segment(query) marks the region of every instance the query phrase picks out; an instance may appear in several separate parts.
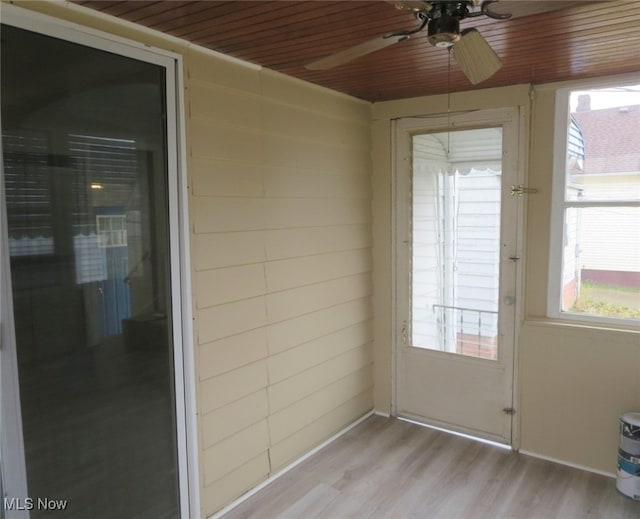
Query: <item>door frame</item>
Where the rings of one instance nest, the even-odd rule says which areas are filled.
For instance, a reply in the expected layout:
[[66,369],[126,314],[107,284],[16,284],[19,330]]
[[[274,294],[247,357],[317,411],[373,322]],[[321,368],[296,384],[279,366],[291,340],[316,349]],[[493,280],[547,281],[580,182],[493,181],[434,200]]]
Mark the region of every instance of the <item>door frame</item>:
[[[492,125],[499,126],[506,119],[512,120],[518,129],[517,148],[514,159],[516,185],[525,185],[527,160],[527,111],[525,106],[510,106],[512,107],[491,108],[453,112],[444,112],[402,117],[391,120],[391,220],[391,285],[392,309],[391,322],[392,326],[391,343],[391,415],[398,417],[398,391],[399,375],[398,354],[404,346],[403,318],[399,303],[406,290],[400,286],[403,281],[398,275],[400,242],[398,226],[402,217],[399,197],[403,195],[399,183],[399,176],[403,170],[404,155],[398,144],[401,134],[408,135],[423,132],[446,132],[449,127],[453,131],[471,129]],[[524,284],[524,240],[526,205],[526,197],[520,195],[516,208],[516,242],[514,246],[517,255],[520,259],[517,265],[514,283],[516,296],[514,307],[513,338],[513,347],[511,363],[512,379],[512,402],[516,412],[511,421],[511,449],[518,451],[520,443],[519,395],[519,339],[521,326],[524,316],[523,292]],[[455,433],[464,434],[464,432],[450,430]],[[410,203],[405,200],[405,207]]]
[[[191,285],[187,167],[185,92],[183,58],[180,54],[19,7],[2,2],[2,23],[74,43],[160,66],[166,70],[165,92],[167,113],[166,126],[169,233],[174,375],[173,382],[175,395],[176,437],[178,461],[178,479],[181,517],[189,518],[200,514],[200,496],[194,339],[192,326],[193,318],[192,300],[188,289]],[[9,310],[11,319],[2,325],[2,352],[1,361],[2,404],[6,396],[13,399],[19,433],[18,452],[6,448],[6,441],[16,440],[15,435],[7,437],[1,420],[0,449],[2,488],[7,493],[6,462],[19,463],[16,474],[23,479],[15,487],[21,497],[26,497],[26,473],[17,373],[17,362],[8,258],[8,233],[4,217],[0,231],[0,275],[2,280],[0,308],[3,321]],[[3,162],[0,162],[0,189],[4,186]],[[14,384],[5,396],[5,382]],[[5,373],[11,373],[13,380],[4,380]],[[6,210],[2,188],[2,214]],[[5,338],[10,339],[10,343],[5,345]]]

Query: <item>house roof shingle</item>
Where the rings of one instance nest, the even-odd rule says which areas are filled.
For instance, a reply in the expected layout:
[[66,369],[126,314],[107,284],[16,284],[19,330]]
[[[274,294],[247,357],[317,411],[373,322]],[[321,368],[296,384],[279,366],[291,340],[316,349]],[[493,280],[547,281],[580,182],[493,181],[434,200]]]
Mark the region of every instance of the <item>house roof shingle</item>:
[[583,133],[585,145],[585,153],[584,174],[622,173],[633,172],[640,172],[640,105],[626,107],[579,111],[572,114]]

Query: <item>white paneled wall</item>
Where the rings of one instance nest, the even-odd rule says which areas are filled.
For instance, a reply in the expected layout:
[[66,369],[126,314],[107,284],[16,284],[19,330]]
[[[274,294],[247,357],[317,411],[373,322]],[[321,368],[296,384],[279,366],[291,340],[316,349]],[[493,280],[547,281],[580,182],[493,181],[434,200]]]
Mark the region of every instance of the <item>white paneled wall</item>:
[[188,130],[191,200],[195,327],[197,341],[204,515],[211,514],[368,411],[372,406],[371,215],[369,105],[265,71],[259,71],[191,52],[188,58]]

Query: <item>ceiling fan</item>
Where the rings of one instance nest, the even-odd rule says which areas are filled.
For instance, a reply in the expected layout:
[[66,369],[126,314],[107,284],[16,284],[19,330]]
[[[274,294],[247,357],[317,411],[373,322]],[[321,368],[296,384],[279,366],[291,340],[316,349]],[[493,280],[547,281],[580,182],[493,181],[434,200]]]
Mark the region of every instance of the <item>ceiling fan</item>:
[[[391,1],[398,9],[411,12],[420,24],[415,29],[394,31],[312,62],[305,66],[310,70],[326,70],[349,62],[357,58],[407,39],[426,28],[427,32],[427,39],[432,46],[450,49],[453,57],[473,85],[489,78],[503,66],[501,60],[488,43],[475,28],[460,30],[460,21],[467,18],[483,16],[499,20],[505,20],[512,17],[512,13],[503,9],[495,10],[498,0],[404,0]],[[557,2],[555,9],[559,6],[570,2]],[[550,2],[540,2],[540,4],[550,4]],[[550,6],[543,10],[553,10]],[[515,2],[504,2],[511,5]]]

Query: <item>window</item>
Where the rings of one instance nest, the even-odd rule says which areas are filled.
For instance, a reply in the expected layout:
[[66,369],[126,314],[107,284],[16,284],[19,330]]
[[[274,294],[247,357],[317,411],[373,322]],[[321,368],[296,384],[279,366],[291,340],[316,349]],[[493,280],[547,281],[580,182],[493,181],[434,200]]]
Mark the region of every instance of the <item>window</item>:
[[550,271],[549,316],[592,322],[630,324],[640,324],[640,85],[616,84],[598,88],[574,90],[558,90],[556,106],[557,119],[552,224],[552,241]]
[[99,238],[99,246],[104,248],[113,247],[120,247],[127,246],[127,240],[126,217],[125,215],[96,215],[97,227]]

